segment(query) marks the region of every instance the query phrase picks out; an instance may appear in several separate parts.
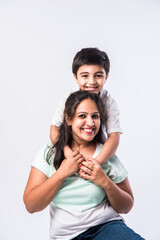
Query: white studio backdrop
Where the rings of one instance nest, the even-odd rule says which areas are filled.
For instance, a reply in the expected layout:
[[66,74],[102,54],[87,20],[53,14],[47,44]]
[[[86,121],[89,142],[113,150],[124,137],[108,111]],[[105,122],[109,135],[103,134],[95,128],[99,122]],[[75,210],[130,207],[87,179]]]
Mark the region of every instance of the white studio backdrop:
[[23,193],[27,180],[31,164],[37,152],[42,145],[49,142],[49,132],[51,119],[60,97],[68,90],[75,85],[72,75],[71,67],[73,58],[77,51],[85,47],[96,47],[107,52],[111,62],[111,69],[108,81],[105,86],[116,101],[120,109],[123,132],[117,154],[126,167],[129,173],[129,177],[135,198],[135,204],[130,213],[124,216],[128,225],[148,240],[160,240],[159,228],[160,200],[159,176],[160,160],[159,136],[160,132],[160,96],[159,92],[160,86],[160,63],[159,59],[160,53],[160,2],[156,0],[83,0],[79,1],[73,0],[32,1],[0,0],[0,101],[1,105],[0,142],[1,155],[0,186],[1,190],[0,207],[0,240],[29,240],[36,239],[41,240],[48,239],[49,221],[49,209],[30,215],[25,209],[23,202]]

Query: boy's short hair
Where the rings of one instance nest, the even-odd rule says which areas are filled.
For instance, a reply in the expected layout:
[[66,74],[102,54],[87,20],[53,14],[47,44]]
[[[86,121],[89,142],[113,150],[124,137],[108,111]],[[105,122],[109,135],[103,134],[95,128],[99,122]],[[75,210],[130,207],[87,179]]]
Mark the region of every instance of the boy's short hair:
[[97,48],[83,48],[76,54],[73,60],[72,67],[72,71],[77,77],[77,72],[80,66],[87,64],[88,65],[98,65],[104,69],[106,73],[106,75],[108,75],[110,68],[110,61],[106,53],[102,51],[101,51]]

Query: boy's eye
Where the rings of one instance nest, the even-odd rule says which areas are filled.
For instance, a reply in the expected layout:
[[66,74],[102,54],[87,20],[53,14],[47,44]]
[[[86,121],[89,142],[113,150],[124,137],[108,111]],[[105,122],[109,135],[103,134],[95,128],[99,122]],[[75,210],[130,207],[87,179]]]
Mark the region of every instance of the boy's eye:
[[96,77],[98,78],[102,78],[103,76],[104,75],[97,74]]
[[82,75],[83,78],[87,78],[89,76],[87,75]]

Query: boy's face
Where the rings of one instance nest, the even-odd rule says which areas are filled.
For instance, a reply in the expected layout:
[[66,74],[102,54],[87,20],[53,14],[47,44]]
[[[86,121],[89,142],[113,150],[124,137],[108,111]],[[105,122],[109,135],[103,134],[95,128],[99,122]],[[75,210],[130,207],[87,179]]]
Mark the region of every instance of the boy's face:
[[107,79],[108,75],[106,76],[105,70],[101,67],[98,65],[83,65],[78,69],[77,74],[77,76],[74,75],[74,77],[81,90],[83,90],[91,92],[98,94],[103,87]]

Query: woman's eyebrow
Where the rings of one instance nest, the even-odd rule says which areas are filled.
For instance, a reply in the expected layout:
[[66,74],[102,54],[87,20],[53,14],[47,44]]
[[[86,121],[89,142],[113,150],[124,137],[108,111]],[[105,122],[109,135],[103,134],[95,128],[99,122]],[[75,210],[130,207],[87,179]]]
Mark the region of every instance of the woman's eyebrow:
[[[78,114],[88,114],[88,112],[82,111],[80,112],[76,113]],[[97,111],[95,112],[91,113],[93,114],[101,114]]]
[[80,114],[83,113],[88,114],[88,113],[84,111],[81,111],[76,114]]

